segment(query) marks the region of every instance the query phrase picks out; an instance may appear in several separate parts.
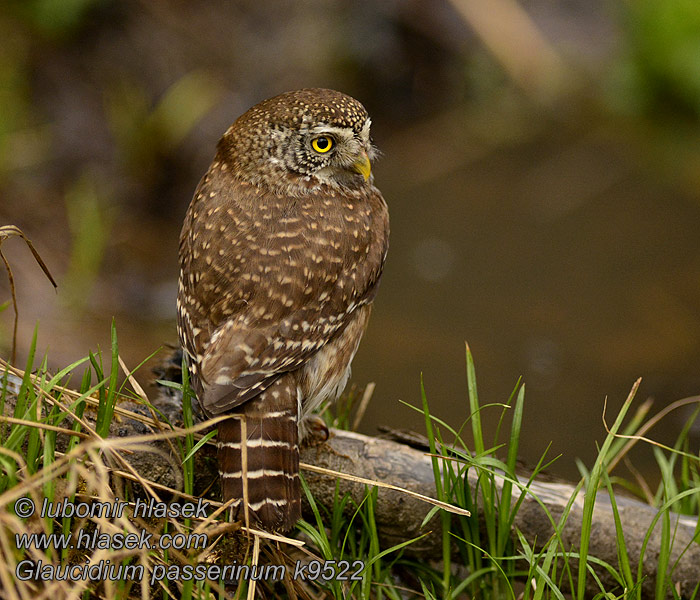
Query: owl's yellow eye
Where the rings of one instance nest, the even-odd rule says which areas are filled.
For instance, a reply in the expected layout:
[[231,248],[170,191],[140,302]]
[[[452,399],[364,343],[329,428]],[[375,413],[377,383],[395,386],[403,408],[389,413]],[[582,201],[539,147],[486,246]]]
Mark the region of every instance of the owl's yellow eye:
[[320,136],[314,139],[313,139],[311,144],[314,150],[320,153],[326,153],[331,150],[334,144],[332,138],[325,136]]

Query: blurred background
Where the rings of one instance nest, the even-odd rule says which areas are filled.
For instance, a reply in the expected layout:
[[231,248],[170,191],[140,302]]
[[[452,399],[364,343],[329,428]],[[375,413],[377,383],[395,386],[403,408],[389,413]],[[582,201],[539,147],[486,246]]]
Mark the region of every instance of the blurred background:
[[[422,371],[433,413],[457,427],[466,417],[465,340],[475,355],[481,403],[505,401],[521,375],[527,386],[522,456],[535,462],[551,440],[551,455],[564,454],[550,470],[574,478],[576,456],[590,464],[605,433],[601,419],[604,397],[617,410],[637,377],[644,377],[638,399],[655,398],[655,412],[675,400],[700,393],[700,4],[695,0],[488,0],[311,0],[300,2],[185,0],[3,0],[0,11],[0,223],[18,225],[31,239],[60,284],[55,293],[22,243],[11,239],[1,247],[14,269],[20,310],[18,364],[23,365],[36,321],[39,325],[39,349],[56,369],[109,344],[110,322],[115,316],[122,356],[132,368],[164,343],[176,343],[175,310],[178,235],[186,207],[222,133],[237,116],[262,99],[290,89],[315,86],[337,88],[363,101],[373,119],[373,139],[385,155],[373,166],[377,183],[389,203],[392,222],[391,247],[372,321],[354,363],[353,383],[378,385],[361,429],[374,434],[377,423],[423,431],[422,417],[398,402],[420,403],[419,380]],[[673,413],[653,435],[666,443],[674,439],[688,413]],[[12,307],[0,313],[0,346],[5,357],[11,353]],[[11,297],[5,273],[0,274],[0,305]],[[487,408],[483,419],[493,431],[500,411]],[[649,464],[641,451],[639,469]]]

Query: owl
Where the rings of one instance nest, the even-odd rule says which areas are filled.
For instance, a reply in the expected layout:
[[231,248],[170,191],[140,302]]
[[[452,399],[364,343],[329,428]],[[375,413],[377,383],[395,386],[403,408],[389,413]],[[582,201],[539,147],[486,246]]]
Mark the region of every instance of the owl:
[[370,140],[370,118],[360,102],[330,89],[304,89],[285,93],[255,105],[236,120],[219,141],[214,160],[197,187],[184,221],[179,243],[178,332],[200,409],[208,416],[229,416],[218,424],[217,450],[223,500],[230,501],[233,517],[270,531],[289,531],[300,517],[299,445],[309,431],[309,417],[325,400],[336,400],[350,376],[350,366],[368,322],[388,249],[389,225],[387,205],[373,182],[370,163],[377,153]]

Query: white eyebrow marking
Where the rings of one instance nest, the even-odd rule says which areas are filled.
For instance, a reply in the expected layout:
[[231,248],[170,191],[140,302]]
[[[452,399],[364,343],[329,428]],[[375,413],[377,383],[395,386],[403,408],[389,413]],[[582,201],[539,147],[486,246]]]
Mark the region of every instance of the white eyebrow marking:
[[349,127],[340,127],[328,125],[317,125],[309,130],[309,134],[313,137],[322,134],[328,134],[333,136],[337,139],[345,141],[353,138],[354,136],[353,130]]
[[370,135],[371,119],[367,118],[360,132],[360,137],[364,143],[368,143],[370,139]]

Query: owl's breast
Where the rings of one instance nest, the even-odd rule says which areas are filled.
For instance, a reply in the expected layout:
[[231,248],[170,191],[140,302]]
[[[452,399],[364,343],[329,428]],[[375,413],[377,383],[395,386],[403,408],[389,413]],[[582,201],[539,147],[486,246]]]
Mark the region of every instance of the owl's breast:
[[298,372],[297,380],[302,406],[300,417],[300,429],[301,437],[305,436],[304,425],[304,419],[310,414],[316,411],[324,400],[334,400],[343,392],[351,371],[351,364],[367,325],[371,311],[371,305],[365,305],[355,311],[344,329],[310,358]]

